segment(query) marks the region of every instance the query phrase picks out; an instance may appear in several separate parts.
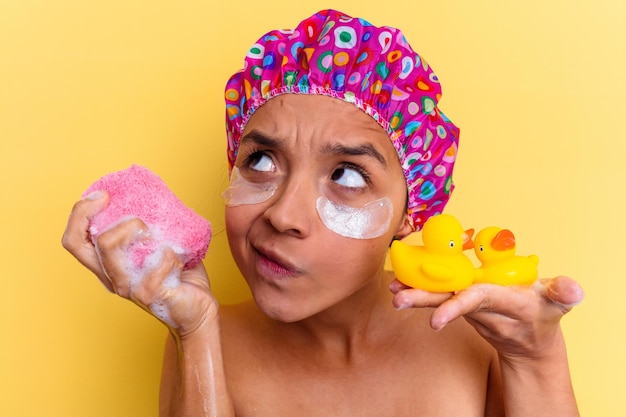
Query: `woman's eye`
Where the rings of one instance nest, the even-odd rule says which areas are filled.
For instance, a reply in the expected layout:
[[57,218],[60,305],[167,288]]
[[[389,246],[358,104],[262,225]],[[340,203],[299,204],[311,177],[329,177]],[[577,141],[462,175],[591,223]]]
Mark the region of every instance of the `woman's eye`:
[[257,152],[252,155],[248,158],[247,166],[251,169],[262,172],[271,172],[275,171],[275,166],[274,162],[270,156],[266,154],[261,152]]
[[364,188],[367,184],[366,178],[364,174],[355,168],[345,167],[336,169],[331,176],[331,180],[342,186],[352,188]]

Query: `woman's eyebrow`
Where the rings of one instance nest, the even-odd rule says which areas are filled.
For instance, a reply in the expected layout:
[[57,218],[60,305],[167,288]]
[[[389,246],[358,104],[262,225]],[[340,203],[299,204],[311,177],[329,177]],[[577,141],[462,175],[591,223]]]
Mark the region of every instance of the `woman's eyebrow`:
[[241,138],[240,142],[240,146],[250,142],[254,143],[258,145],[270,147],[275,147],[279,146],[282,142],[280,139],[272,138],[263,133],[253,129],[251,131]]
[[342,144],[329,144],[322,149],[322,153],[328,153],[338,155],[352,155],[359,156],[363,155],[372,157],[382,164],[385,167],[387,167],[387,162],[383,155],[371,144],[365,144],[353,146],[350,146]]
[[[338,143],[325,145],[321,150],[322,154],[344,155],[359,156],[368,156],[373,158],[386,168],[387,166],[387,162],[383,155],[371,144],[364,144],[352,146]],[[241,138],[240,147],[248,143],[252,143],[263,146],[273,148],[279,147],[283,144],[283,140],[271,137],[257,130],[254,129]]]

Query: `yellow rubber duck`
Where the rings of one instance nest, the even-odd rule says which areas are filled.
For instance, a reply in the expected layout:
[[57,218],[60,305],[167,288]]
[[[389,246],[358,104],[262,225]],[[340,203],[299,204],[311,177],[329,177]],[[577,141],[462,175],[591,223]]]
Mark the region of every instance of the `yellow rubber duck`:
[[463,250],[473,248],[471,237],[474,229],[464,231],[458,220],[453,216],[446,214],[440,214],[432,217],[425,222],[422,233],[423,246],[415,246],[399,241],[393,241],[390,251],[390,259],[392,267],[398,280],[409,286],[432,292],[453,292],[463,290],[473,283],[476,269],[468,257],[463,254]]
[[530,285],[537,279],[539,258],[535,255],[525,256],[515,256],[516,244],[514,234],[509,230],[493,226],[481,230],[476,236],[474,244],[474,251],[481,264],[477,270],[475,283],[490,283],[502,285]]

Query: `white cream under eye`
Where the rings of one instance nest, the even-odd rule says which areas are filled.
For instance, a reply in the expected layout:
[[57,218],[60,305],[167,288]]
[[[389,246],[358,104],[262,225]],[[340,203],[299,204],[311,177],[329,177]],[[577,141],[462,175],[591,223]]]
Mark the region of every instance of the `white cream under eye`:
[[391,201],[386,197],[371,202],[360,208],[356,208],[332,201],[325,197],[321,196],[316,200],[316,208],[319,216],[325,226],[333,232],[345,237],[357,239],[369,239],[381,236],[388,231],[393,213],[393,207]]
[[278,186],[278,182],[271,182],[257,183],[246,180],[240,173],[238,168],[234,167],[231,174],[230,186],[221,194],[227,206],[234,206],[256,204],[266,201],[272,197]]

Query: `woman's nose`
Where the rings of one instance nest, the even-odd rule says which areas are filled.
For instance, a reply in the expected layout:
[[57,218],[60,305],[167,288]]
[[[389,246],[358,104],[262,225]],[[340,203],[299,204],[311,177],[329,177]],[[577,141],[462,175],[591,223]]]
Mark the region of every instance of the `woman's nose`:
[[312,225],[316,218],[315,203],[317,196],[315,195],[314,188],[309,179],[300,180],[293,178],[285,181],[276,191],[270,205],[264,213],[265,219],[278,231],[282,233],[287,233],[300,238],[308,236],[311,230]]

